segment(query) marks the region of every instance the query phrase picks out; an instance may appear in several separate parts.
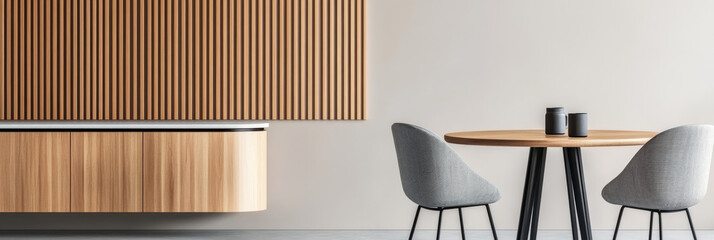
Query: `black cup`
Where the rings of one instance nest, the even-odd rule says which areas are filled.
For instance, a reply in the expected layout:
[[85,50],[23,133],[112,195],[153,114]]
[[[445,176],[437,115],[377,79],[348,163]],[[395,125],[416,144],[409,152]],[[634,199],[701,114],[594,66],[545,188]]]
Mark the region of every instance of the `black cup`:
[[567,117],[565,113],[565,108],[561,107],[546,108],[545,123],[546,121],[545,129],[545,133],[549,135],[560,135],[565,134],[566,130],[567,122]]
[[568,124],[568,137],[588,137],[588,126],[587,113],[569,113],[568,116],[569,123]]

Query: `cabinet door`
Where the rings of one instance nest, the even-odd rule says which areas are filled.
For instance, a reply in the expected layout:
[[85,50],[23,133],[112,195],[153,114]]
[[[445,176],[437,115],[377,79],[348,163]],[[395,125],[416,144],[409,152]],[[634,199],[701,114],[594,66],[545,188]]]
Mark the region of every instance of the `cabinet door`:
[[65,132],[0,132],[0,212],[67,212],[71,209],[69,204],[70,176],[69,167],[70,149],[69,142],[71,133]]
[[71,193],[71,212],[142,212],[142,177],[142,161],[141,157],[142,147],[142,133],[132,132],[73,132],[71,138],[71,182],[72,186]]
[[249,132],[147,132],[144,136],[144,211],[149,212],[235,212],[264,210],[266,206],[266,131],[261,131]]

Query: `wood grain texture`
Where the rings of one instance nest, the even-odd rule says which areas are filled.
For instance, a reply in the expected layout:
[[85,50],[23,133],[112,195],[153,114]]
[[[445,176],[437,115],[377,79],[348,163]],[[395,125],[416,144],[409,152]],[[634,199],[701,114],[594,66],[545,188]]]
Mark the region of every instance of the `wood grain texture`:
[[266,131],[254,132],[144,132],[144,212],[235,212],[266,210],[267,194]]
[[473,145],[506,146],[535,147],[590,147],[613,146],[624,146],[643,145],[658,133],[654,132],[640,131],[604,130],[590,130],[587,137],[568,137],[567,134],[563,135],[546,135],[543,130],[497,130],[493,131],[478,131],[449,133],[444,136],[445,140],[450,143]]
[[138,132],[71,132],[71,212],[142,212],[142,133]]
[[58,0],[6,0],[0,6],[0,120],[313,120],[352,120],[365,119],[365,0],[244,0],[232,1],[122,0],[118,1]]
[[0,172],[0,212],[70,212],[70,145],[70,133],[64,132],[0,132]]

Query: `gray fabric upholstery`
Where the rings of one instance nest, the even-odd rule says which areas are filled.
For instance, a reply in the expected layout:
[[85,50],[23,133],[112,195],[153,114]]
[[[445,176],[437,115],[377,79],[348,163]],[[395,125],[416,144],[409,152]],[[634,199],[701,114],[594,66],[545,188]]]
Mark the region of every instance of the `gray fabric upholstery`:
[[418,126],[401,123],[392,124],[392,130],[398,161],[403,190],[409,199],[419,205],[432,208],[478,205],[493,203],[500,199],[500,194],[496,187],[475,173],[456,153],[449,145],[438,136]]
[[602,192],[603,199],[613,204],[656,210],[678,210],[688,208],[700,202],[706,194],[710,167],[714,145],[714,126],[708,125],[688,125],[670,129],[659,134],[644,145],[636,154],[620,175],[606,185]]

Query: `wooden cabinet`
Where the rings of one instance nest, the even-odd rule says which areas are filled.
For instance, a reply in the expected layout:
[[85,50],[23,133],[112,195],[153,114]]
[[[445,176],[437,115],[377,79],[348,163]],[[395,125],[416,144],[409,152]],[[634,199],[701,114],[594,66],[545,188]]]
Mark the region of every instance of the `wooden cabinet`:
[[71,212],[142,212],[142,132],[73,132],[71,138]]
[[144,136],[144,211],[149,212],[235,212],[264,210],[266,206],[266,131],[254,131],[252,132],[147,132]]
[[70,132],[0,132],[0,212],[66,212],[70,210],[69,204],[70,198],[70,170],[69,166],[70,150]]
[[131,132],[109,131],[81,132],[0,132],[0,212],[239,212],[265,210],[267,200],[266,131],[252,129],[247,131],[171,132]]

